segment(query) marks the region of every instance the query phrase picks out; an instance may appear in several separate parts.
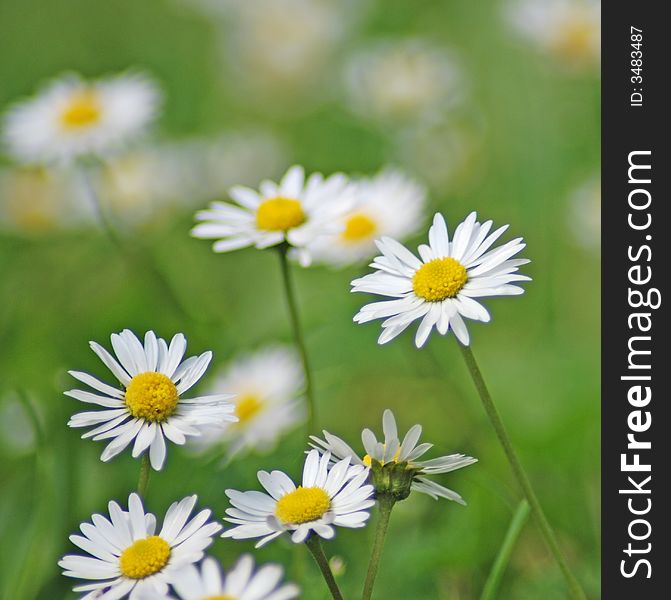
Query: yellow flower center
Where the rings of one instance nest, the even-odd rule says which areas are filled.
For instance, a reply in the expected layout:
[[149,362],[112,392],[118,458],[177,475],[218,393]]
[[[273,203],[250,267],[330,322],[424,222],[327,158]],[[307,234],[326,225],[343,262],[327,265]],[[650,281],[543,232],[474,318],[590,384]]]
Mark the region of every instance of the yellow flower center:
[[249,421],[263,408],[263,403],[257,396],[250,394],[241,397],[237,402],[235,408],[235,413],[239,420],[238,425]]
[[119,564],[121,572],[124,576],[133,579],[142,579],[161,571],[168,562],[171,554],[171,549],[169,544],[165,540],[158,536],[152,536],[145,539],[137,540],[122,553],[119,560]]
[[592,51],[593,44],[592,43],[595,33],[592,24],[585,19],[575,17],[564,24],[558,32],[553,44],[554,51],[562,57],[572,60],[581,60],[588,59]]
[[204,600],[238,600],[234,597],[229,595],[217,595],[215,596],[209,596],[203,599]]
[[[399,447],[394,455],[391,460],[387,463],[382,462],[382,464],[397,463],[400,456],[401,448]],[[370,455],[366,454],[362,459],[362,460],[366,466],[371,467],[372,465],[372,458]]]
[[99,122],[102,113],[99,101],[96,93],[92,90],[82,90],[75,93],[63,109],[60,115],[60,120],[63,127],[68,130],[75,130],[87,127],[95,124]]
[[377,230],[377,224],[369,216],[361,213],[350,216],[346,221],[344,230],[341,234],[342,238],[347,242],[351,242],[356,243],[371,238]]
[[297,489],[281,497],[276,504],[275,514],[282,523],[300,524],[316,520],[323,516],[330,508],[330,499],[328,495],[322,488],[316,487],[298,487]]
[[256,216],[256,224],[259,229],[269,231],[285,231],[298,226],[305,222],[305,216],[300,201],[295,199],[282,197],[277,197],[263,201],[257,209]]
[[412,280],[413,289],[416,295],[428,301],[433,302],[455,297],[468,280],[467,270],[460,262],[450,257],[432,260],[422,265],[415,273]]
[[175,384],[165,374],[154,372],[146,372],[133,377],[126,389],[125,402],[132,416],[154,422],[162,422],[172,415],[178,405],[179,397]]

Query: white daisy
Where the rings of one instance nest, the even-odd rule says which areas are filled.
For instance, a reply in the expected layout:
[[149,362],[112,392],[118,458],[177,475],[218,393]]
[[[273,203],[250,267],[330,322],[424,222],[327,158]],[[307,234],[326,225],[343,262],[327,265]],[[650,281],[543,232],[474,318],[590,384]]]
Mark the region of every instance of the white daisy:
[[567,65],[575,67],[598,65],[600,58],[601,32],[601,8],[599,0],[517,0],[507,5],[507,17],[513,28],[548,54],[555,57]]
[[233,414],[234,407],[229,401],[231,394],[219,394],[188,399],[183,396],[204,374],[212,358],[210,351],[182,361],[186,348],[186,340],[183,334],[175,334],[169,345],[152,331],[145,333],[144,346],[132,332],[126,329],[120,333],[111,335],[111,342],[117,359],[96,342],[89,342],[92,349],[118,380],[123,389],[111,386],[83,372],[69,371],[72,376],[98,392],[71,390],[64,393],[80,401],[101,406],[106,409],[75,414],[67,424],[72,427],[94,427],[81,437],[95,440],[112,439],[101,455],[101,461],[108,461],[122,451],[134,440],[132,455],[135,459],[148,449],[152,467],[158,471],[162,468],[166,455],[165,438],[180,445],[185,443],[186,436],[199,436],[203,426],[238,420]]
[[240,206],[219,202],[212,202],[210,209],[197,212],[196,219],[204,222],[193,228],[192,235],[202,239],[218,239],[213,245],[214,252],[226,252],[250,246],[261,249],[279,245],[285,241],[293,247],[301,264],[307,266],[310,262],[310,256],[306,246],[320,235],[339,232],[342,228],[340,216],[351,208],[354,199],[347,177],[342,174],[335,174],[325,178],[319,173],[313,173],[306,181],[303,167],[293,165],[278,184],[267,180],[261,183],[259,192],[246,187],[236,186],[229,191],[231,197]]
[[381,41],[353,55],[347,65],[345,74],[346,84],[352,106],[358,112],[369,118],[375,118],[382,121],[405,121],[431,117],[457,103],[463,95],[464,86],[462,74],[455,58],[450,51],[417,38],[402,40]]
[[352,209],[341,217],[344,228],[339,233],[319,237],[310,247],[310,251],[315,261],[340,266],[367,259],[375,254],[374,240],[381,235],[403,239],[416,232],[424,217],[423,211],[426,203],[426,191],[420,184],[398,171],[387,169],[371,178],[364,178],[353,183],[353,187],[356,203]]
[[[253,102],[273,93],[273,106],[287,97],[295,99],[303,92],[323,96],[329,82],[328,73],[332,71],[330,63],[350,24],[350,11],[344,2],[329,0],[257,0],[249,2],[243,0],[230,3],[220,30],[222,56],[237,76],[242,89],[236,92],[258,92],[249,95],[248,102]],[[214,1],[218,9],[223,5],[220,1]],[[325,85],[315,85],[315,81],[323,81]]]
[[155,515],[145,512],[140,497],[134,493],[129,496],[127,513],[115,501],[109,502],[109,519],[99,514],[93,514],[91,523],[83,523],[79,526],[83,535],[70,535],[70,541],[91,556],[66,555],[58,563],[66,576],[96,582],[73,587],[74,591],[86,593],[80,600],[115,600],[126,597],[137,600],[142,593],[151,590],[165,594],[170,580],[185,566],[198,562],[203,557],[204,551],[213,541],[213,536],[221,530],[221,524],[214,522],[207,522],[212,512],[207,508],[188,521],[198,497],[193,495],[173,504],[168,508],[160,532],[156,534],[157,521]]
[[353,319],[358,324],[385,317],[378,343],[383,344],[395,338],[415,320],[422,319],[415,337],[416,347],[423,346],[434,327],[443,336],[451,329],[463,345],[469,345],[469,333],[463,318],[487,322],[491,319],[488,311],[475,299],[480,297],[523,294],[524,289],[512,283],[531,280],[527,276],[516,274],[519,266],[529,263],[528,259],[510,259],[525,247],[522,238],[516,238],[493,250],[488,250],[509,226],[503,226],[490,234],[492,220],[481,224],[476,221],[476,213],[472,212],[456,229],[451,242],[443,215],[437,213],[429,230],[429,245],[419,245],[418,250],[421,260],[393,238],[383,238],[375,243],[383,254],[375,258],[371,265],[377,272],[352,281],[353,292],[363,292],[392,297],[392,300],[365,305]]
[[10,154],[20,161],[30,163],[63,163],[82,156],[91,155],[104,155],[116,150],[143,132],[157,114],[160,96],[157,88],[145,75],[125,74],[88,82],[75,74],[68,74],[49,83],[33,98],[17,104],[5,116],[3,130],[4,142]]
[[0,169],[0,227],[31,234],[80,227],[94,222],[90,208],[70,171],[62,169],[47,169],[40,167],[14,166]]
[[252,354],[244,355],[237,359],[216,378],[209,390],[213,393],[223,390],[235,394],[233,402],[238,422],[206,429],[197,444],[208,447],[223,443],[227,443],[229,457],[244,449],[258,449],[264,451],[271,449],[282,435],[302,420],[304,415],[302,393],[304,379],[302,366],[295,352],[280,346],[269,346]]
[[[274,564],[267,564],[256,570],[254,560],[251,555],[247,554],[242,556],[225,576],[214,558],[206,558],[199,569],[192,565],[186,567],[176,574],[172,585],[180,600],[287,600],[298,597],[300,590],[294,583],[281,584],[283,570],[281,566]],[[138,600],[173,600],[167,596],[152,591],[141,595]]]
[[350,465],[350,459],[346,458],[330,466],[331,455],[327,453],[320,457],[318,450],[311,450],[306,457],[301,486],[296,487],[290,478],[281,471],[258,471],[258,479],[267,492],[225,490],[233,507],[226,510],[226,520],[237,525],[223,533],[222,537],[237,539],[262,538],[255,546],[260,547],[286,531],[292,532],[291,539],[294,543],[303,543],[312,532],[327,540],[335,536],[334,526],[353,528],[363,527],[370,516],[368,510],[374,503],[372,486],[365,483],[369,472],[362,467]]
[[[386,466],[396,469],[399,467],[410,476],[408,482],[412,490],[427,494],[434,498],[442,497],[462,504],[466,504],[459,494],[431,480],[426,476],[450,472],[474,464],[477,459],[461,454],[454,454],[423,461],[417,460],[434,446],[429,443],[418,444],[423,428],[418,424],[412,426],[400,442],[395,418],[391,410],[387,409],[383,414],[383,424],[384,442],[379,442],[372,430],[364,429],[361,437],[366,454],[362,457],[340,438],[323,430],[324,440],[311,435],[313,448],[331,455],[331,461],[349,458],[353,464],[372,468],[372,480],[378,492],[391,490],[380,490],[375,471]],[[388,482],[390,477],[384,477],[379,480]]]

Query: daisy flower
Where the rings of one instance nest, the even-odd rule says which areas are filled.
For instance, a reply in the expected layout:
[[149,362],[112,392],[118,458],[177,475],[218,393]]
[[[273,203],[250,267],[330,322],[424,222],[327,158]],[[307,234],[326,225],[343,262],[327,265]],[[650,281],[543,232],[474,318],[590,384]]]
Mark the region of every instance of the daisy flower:
[[74,74],[68,74],[49,83],[33,98],[16,105],[5,115],[3,130],[4,141],[9,153],[21,162],[34,163],[66,163],[79,157],[90,155],[104,155],[116,150],[143,132],[157,114],[160,98],[159,90],[146,76],[138,74],[124,74],[89,82]]
[[[459,494],[430,480],[427,476],[449,472],[474,464],[477,459],[461,454],[454,454],[427,460],[417,460],[434,446],[429,443],[418,444],[422,431],[421,425],[417,424],[412,427],[400,442],[396,421],[392,411],[388,409],[383,412],[383,425],[384,441],[378,441],[374,433],[368,429],[364,429],[361,437],[366,454],[362,457],[340,438],[323,430],[324,440],[312,435],[313,447],[331,457],[332,462],[347,458],[355,465],[361,465],[372,469],[372,480],[378,493],[393,491],[402,500],[412,490],[427,494],[435,499],[442,497],[462,504],[466,504]],[[385,475],[391,471],[391,477]],[[388,488],[391,481],[392,489]],[[387,472],[382,476],[381,471]]]
[[133,332],[127,329],[110,337],[116,358],[96,342],[90,342],[90,347],[110,370],[121,385],[122,389],[108,385],[88,374],[77,371],[68,371],[72,376],[96,391],[70,390],[64,394],[83,402],[100,406],[106,409],[75,414],[67,424],[72,427],[94,427],[81,437],[96,440],[111,439],[101,455],[101,460],[106,462],[121,452],[134,440],[132,455],[134,459],[148,449],[152,467],[158,471],[162,468],[166,455],[165,438],[180,445],[185,443],[186,436],[199,436],[203,426],[236,420],[230,394],[219,394],[188,399],[183,396],[204,374],[212,358],[211,351],[182,360],[186,349],[186,339],[182,333],[174,335],[169,345],[152,331],[146,332],[143,345]]
[[225,490],[233,507],[226,510],[226,520],[237,525],[221,535],[235,539],[263,538],[255,545],[259,547],[286,532],[291,532],[291,540],[295,543],[303,543],[312,532],[325,539],[332,539],[335,534],[334,526],[353,528],[363,527],[370,516],[368,510],[375,503],[371,497],[374,491],[373,486],[365,484],[368,474],[367,469],[350,465],[350,458],[345,458],[330,466],[331,456],[327,453],[320,457],[318,450],[311,450],[306,457],[301,485],[297,487],[287,475],[280,471],[258,471],[258,479],[267,492]]
[[302,392],[304,380],[302,366],[295,352],[280,346],[270,346],[251,354],[241,356],[216,378],[210,389],[214,394],[223,389],[236,395],[233,401],[238,422],[207,429],[198,441],[199,445],[209,447],[222,443],[227,443],[229,457],[244,449],[268,450],[274,446],[281,435],[301,421],[304,417]]
[[437,213],[429,230],[429,245],[419,245],[418,250],[421,260],[393,238],[384,237],[376,243],[382,255],[375,258],[371,265],[377,271],[352,282],[353,292],[365,292],[391,297],[395,299],[365,305],[353,319],[359,324],[376,319],[385,318],[378,342],[384,344],[396,337],[417,319],[422,319],[415,336],[416,347],[423,347],[434,327],[443,336],[451,329],[463,345],[469,345],[469,333],[463,318],[486,322],[490,320],[489,312],[474,298],[522,294],[524,289],[512,283],[531,279],[516,273],[518,267],[528,263],[528,259],[511,259],[526,246],[519,237],[495,249],[489,249],[509,226],[503,226],[491,233],[492,220],[481,224],[476,221],[477,214],[473,211],[456,229],[451,242],[443,215]]
[[508,19],[512,26],[519,34],[538,46],[546,53],[555,57],[569,66],[597,65],[600,60],[601,28],[601,9],[599,0],[518,0],[507,7]]
[[[298,597],[300,589],[293,583],[280,584],[284,572],[281,566],[274,564],[267,564],[256,570],[254,560],[251,555],[247,554],[242,556],[225,576],[214,558],[208,558],[203,561],[200,570],[191,564],[177,573],[172,585],[180,600],[213,600],[217,599],[240,600],[287,600]],[[141,595],[138,600],[171,600],[173,599],[152,591]]]
[[375,118],[383,122],[416,120],[433,116],[458,102],[463,94],[464,85],[461,71],[452,53],[448,50],[418,38],[401,40],[382,40],[353,55],[346,66],[345,82],[352,107],[364,116]]
[[383,235],[399,239],[403,239],[416,232],[424,217],[423,211],[426,201],[426,191],[420,184],[396,170],[388,169],[371,178],[365,178],[353,183],[353,191],[356,198],[356,204],[352,209],[341,217],[343,228],[339,233],[320,237],[310,247],[310,251],[316,261],[336,266],[340,266],[367,259],[375,254],[375,238]]
[[71,172],[64,169],[46,169],[42,167],[13,166],[0,169],[0,227],[31,234],[65,230],[87,225],[93,222],[91,211],[79,189]]
[[220,524],[208,521],[212,511],[205,509],[188,521],[198,497],[193,495],[171,505],[166,513],[161,530],[156,534],[157,519],[152,513],[145,513],[140,497],[134,493],[129,496],[127,513],[114,501],[109,502],[109,519],[99,514],[93,514],[91,523],[83,523],[79,526],[83,535],[71,535],[69,540],[89,555],[66,555],[58,563],[66,576],[96,582],[73,587],[75,592],[85,593],[80,600],[113,600],[126,597],[137,600],[143,592],[152,591],[167,594],[169,581],[185,566],[198,562],[204,555],[203,551],[213,542],[213,536],[222,529]]
[[311,174],[306,181],[303,167],[292,166],[278,184],[267,180],[261,183],[259,192],[243,186],[235,186],[228,192],[237,205],[213,201],[209,209],[196,213],[196,219],[203,222],[192,229],[192,236],[203,239],[216,239],[212,249],[216,252],[225,252],[251,246],[261,249],[287,243],[294,248],[294,253],[303,266],[310,264],[310,255],[306,246],[320,235],[339,232],[342,228],[340,217],[352,206],[353,198],[348,180],[344,174],[335,174],[325,178],[319,173]]

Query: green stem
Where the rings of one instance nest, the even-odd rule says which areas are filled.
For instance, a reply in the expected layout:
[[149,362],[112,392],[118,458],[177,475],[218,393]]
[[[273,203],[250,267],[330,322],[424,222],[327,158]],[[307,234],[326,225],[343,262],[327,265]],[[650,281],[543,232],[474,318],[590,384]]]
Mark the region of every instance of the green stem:
[[137,489],[137,492],[140,497],[144,499],[147,491],[151,469],[149,455],[147,450],[142,458],[140,472]]
[[324,578],[333,599],[336,600],[343,600],[343,597],[336,582],[325,555],[317,534],[311,533],[305,543],[315,560]]
[[100,225],[111,242],[122,254],[126,255],[126,249],[123,242],[117,233],[115,228],[110,220],[98,194],[93,180],[93,176],[88,166],[84,165],[79,165],[79,171],[80,177],[84,191],[95,213]]
[[378,502],[379,512],[375,536],[362,596],[362,600],[370,600],[372,594],[375,581],[381,559],[383,548],[392,510],[396,501],[391,495],[383,494],[378,497]]
[[550,550],[562,572],[567,582],[571,596],[576,600],[585,600],[585,595],[579,583],[571,571],[558,543],[556,536],[544,513],[526,473],[523,468],[487,387],[472,351],[470,347],[458,343],[464,359],[489,419],[496,432],[497,436],[520,487],[529,504],[532,513]]
[[315,432],[316,412],[313,387],[312,375],[302,329],[299,316],[296,298],[287,255],[289,247],[285,244],[278,246],[283,283],[295,344],[300,355],[304,373],[305,381],[305,394],[307,402],[307,427],[308,435]]
[[194,321],[198,319],[187,310],[171,284],[157,265],[154,257],[148,250],[137,243],[123,238],[119,234],[108,214],[97,190],[91,170],[93,167],[80,163],[79,171],[83,189],[93,208],[100,225],[110,241],[114,245],[126,262],[131,271],[139,271],[145,275],[149,275],[162,298],[167,300],[174,308],[181,318]]
[[528,518],[530,509],[528,502],[524,498],[520,502],[515,512],[498,553],[485,584],[479,600],[495,600],[499,585],[508,563],[514,547],[521,532]]

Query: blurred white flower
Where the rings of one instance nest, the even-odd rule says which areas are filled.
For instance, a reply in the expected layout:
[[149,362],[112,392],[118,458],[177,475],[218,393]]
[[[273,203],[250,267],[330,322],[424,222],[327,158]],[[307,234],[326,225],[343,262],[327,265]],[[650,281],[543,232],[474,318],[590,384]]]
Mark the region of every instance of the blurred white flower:
[[[206,558],[202,563],[200,569],[190,565],[176,574],[172,584],[180,600],[289,600],[298,596],[301,591],[294,583],[281,584],[283,572],[281,565],[267,564],[256,570],[253,557],[247,553],[241,557],[230,571],[224,575],[217,561],[212,558]],[[152,591],[140,595],[139,600],[173,600],[171,597]]]
[[576,244],[584,248],[598,253],[600,251],[601,235],[601,178],[597,175],[584,182],[568,196],[568,204],[567,227]]
[[343,227],[340,217],[353,206],[354,198],[348,178],[343,173],[337,173],[325,178],[319,173],[313,173],[306,179],[303,167],[292,166],[278,184],[267,180],[261,182],[258,192],[247,187],[237,186],[230,189],[229,194],[238,205],[220,202],[211,203],[210,208],[196,213],[196,219],[203,222],[193,227],[192,236],[202,239],[215,239],[213,246],[214,252],[227,252],[251,246],[261,249],[272,247],[287,243],[302,266],[308,266],[311,261],[309,246],[317,237],[341,231]]
[[387,343],[399,335],[416,320],[421,320],[415,336],[415,344],[419,348],[425,344],[434,328],[443,336],[451,329],[461,344],[469,346],[470,337],[464,318],[485,322],[491,319],[489,311],[475,299],[485,297],[522,294],[525,290],[516,283],[531,280],[527,276],[516,273],[520,266],[528,263],[529,259],[512,259],[526,247],[521,238],[516,238],[496,248],[489,250],[495,242],[507,229],[508,224],[490,233],[493,221],[477,222],[477,214],[473,211],[455,230],[451,241],[443,215],[436,213],[428,234],[429,245],[422,244],[418,248],[420,259],[394,239],[386,237],[376,242],[381,253],[372,263],[375,272],[352,281],[352,291],[376,294],[393,298],[389,300],[373,302],[364,306],[354,317],[354,321],[361,324],[378,319],[384,319],[378,343]]
[[601,6],[599,0],[513,0],[506,7],[506,15],[513,28],[521,35],[536,45],[542,50],[566,65],[572,67],[598,66],[600,59],[601,29]]
[[167,219],[176,211],[196,206],[225,194],[230,186],[236,183],[256,184],[265,173],[277,171],[282,159],[281,145],[274,137],[259,131],[225,132],[213,138],[192,138],[176,141],[165,141],[118,154],[110,158],[93,174],[96,178],[96,187],[106,208],[117,219],[133,227]]
[[28,233],[38,233],[71,228],[93,223],[93,216],[72,173],[63,169],[47,169],[40,167],[7,167],[0,170],[0,224],[3,228]]
[[[323,430],[324,440],[312,435],[311,445],[320,452],[329,452],[334,461],[349,457],[352,463],[372,468],[372,479],[378,493],[392,492],[388,487],[389,477],[380,477],[378,481],[383,482],[384,489],[378,489],[376,473],[387,465],[393,469],[399,468],[409,473],[410,479],[408,483],[412,490],[427,494],[435,499],[442,497],[462,504],[466,504],[459,494],[429,479],[427,475],[444,474],[474,464],[478,459],[461,454],[454,454],[427,460],[417,460],[432,448],[433,444],[427,443],[418,444],[422,431],[421,425],[417,424],[412,427],[400,442],[395,418],[391,410],[387,409],[383,414],[383,425],[384,441],[379,443],[373,431],[364,428],[361,437],[366,454],[360,457],[343,439]],[[404,478],[396,478],[391,472],[391,480]]]
[[[267,101],[264,97],[248,94],[249,88],[261,93],[274,93],[274,99],[269,108],[286,98],[296,99],[300,95],[321,95],[332,81],[327,75],[331,70],[331,64],[344,38],[365,9],[366,0],[190,0],[190,4],[195,5],[215,19],[222,47],[222,56],[236,76],[239,85],[232,87],[232,92],[244,95],[246,102]],[[296,110],[296,104],[292,104],[292,109]],[[240,86],[248,89],[239,91]]]
[[49,83],[32,98],[16,104],[4,115],[3,138],[7,151],[18,161],[33,164],[57,163],[62,164],[83,156],[103,156],[119,149],[142,133],[156,116],[160,101],[160,94],[157,86],[144,75],[136,74],[124,74],[97,80],[88,81],[75,74],[68,74]]
[[456,60],[450,51],[421,39],[383,40],[362,50],[350,57],[345,69],[345,82],[352,107],[365,117],[394,122],[415,121],[431,117],[450,108],[462,98],[464,93],[464,81]]
[[368,470],[359,466],[351,466],[349,457],[330,465],[330,454],[320,455],[317,450],[311,450],[306,457],[301,485],[297,487],[285,473],[277,470],[270,472],[258,471],[258,480],[268,493],[253,491],[241,492],[230,489],[225,490],[233,507],[226,510],[226,520],[236,525],[224,532],[221,536],[236,539],[262,538],[255,546],[260,547],[286,532],[291,532],[291,540],[295,543],[303,543],[312,532],[326,540],[335,537],[335,527],[359,528],[365,526],[370,515],[368,509],[374,505],[372,485],[366,484]]
[[304,415],[302,393],[304,381],[303,371],[298,357],[294,351],[281,346],[270,346],[250,354],[242,355],[216,377],[209,391],[216,394],[224,390],[235,395],[233,401],[238,422],[206,429],[196,444],[205,447],[227,444],[229,457],[244,449],[266,451],[273,448],[281,436],[301,421]]
[[342,266],[371,258],[376,252],[375,239],[381,236],[387,236],[402,240],[416,232],[425,217],[426,191],[420,184],[397,170],[387,169],[372,177],[359,179],[353,182],[353,187],[356,204],[350,211],[341,217],[344,228],[338,233],[322,236],[316,239],[309,249],[315,261],[335,266]]
[[453,118],[442,120],[425,122],[415,127],[407,127],[398,131],[394,139],[398,160],[409,167],[431,187],[443,193],[467,182],[478,172],[475,167],[481,164],[476,159],[481,143],[480,127],[478,123],[457,122]]

